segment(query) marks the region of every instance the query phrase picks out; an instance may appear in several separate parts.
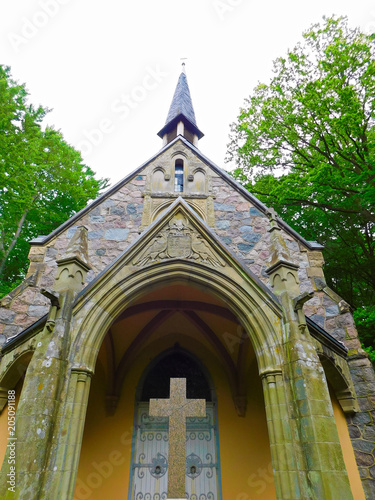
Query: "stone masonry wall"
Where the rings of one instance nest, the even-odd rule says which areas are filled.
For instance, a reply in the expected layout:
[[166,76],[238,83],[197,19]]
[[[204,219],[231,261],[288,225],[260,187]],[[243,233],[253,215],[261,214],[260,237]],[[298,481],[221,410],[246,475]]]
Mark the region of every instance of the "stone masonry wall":
[[[215,175],[212,179],[213,190],[215,197],[215,220],[216,226],[215,231],[234,254],[238,255],[252,272],[267,285],[269,285],[269,278],[265,271],[269,267],[270,259],[270,223],[268,218],[240,193],[227,184],[222,177]],[[301,291],[312,291],[312,283],[309,277],[308,269],[310,265],[308,255],[309,251],[300,244],[293,236],[282,230],[282,234],[290,253],[291,260],[300,266],[298,273]]]
[[39,292],[40,288],[49,288],[53,286],[57,267],[56,262],[62,255],[75,231],[78,226],[83,225],[88,229],[89,249],[89,259],[92,269],[88,274],[86,281],[90,281],[132,243],[139,237],[139,228],[141,224],[143,203],[142,194],[145,182],[145,175],[140,174],[98,205],[87,212],[77,221],[45,245],[32,246],[29,254],[30,264],[28,276],[38,272],[38,278],[33,284],[25,289],[9,303],[5,302],[7,307],[0,307],[0,342],[17,334],[32,324],[49,311],[49,301]]

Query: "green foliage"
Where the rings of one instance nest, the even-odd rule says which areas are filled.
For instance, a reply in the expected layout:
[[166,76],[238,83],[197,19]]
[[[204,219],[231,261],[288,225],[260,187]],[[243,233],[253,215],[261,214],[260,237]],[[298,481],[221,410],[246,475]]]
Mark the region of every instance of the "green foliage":
[[[373,345],[373,341],[375,329],[375,305],[369,305],[371,306],[357,308],[353,314],[356,324],[361,330],[362,334],[362,338],[361,339],[365,347],[369,347]],[[374,355],[375,357],[375,350]]]
[[364,349],[367,353],[369,356],[369,358],[375,368],[375,349],[371,346],[367,347],[364,347]]
[[[248,99],[232,129],[227,161],[236,160],[234,176],[265,203],[274,207],[286,221],[306,238],[316,240],[325,245],[326,273],[328,284],[356,308],[370,306],[374,303],[375,287],[375,35],[367,35],[356,29],[350,29],[345,18],[329,18],[321,25],[315,25],[304,34],[304,40],[285,56],[274,62],[274,75],[269,84],[259,84]],[[375,341],[375,332],[372,328],[371,343]],[[357,323],[363,336],[363,324]]]
[[93,171],[83,163],[80,153],[64,141],[61,132],[49,127],[42,129],[42,122],[48,112],[46,108],[33,106],[27,103],[28,94],[25,85],[19,85],[11,79],[10,69],[0,65],[0,225],[0,292],[6,293],[17,285],[26,272],[28,265],[27,257],[29,248],[28,241],[40,234],[48,234],[77,211],[81,209],[107,185],[107,179],[96,180]]

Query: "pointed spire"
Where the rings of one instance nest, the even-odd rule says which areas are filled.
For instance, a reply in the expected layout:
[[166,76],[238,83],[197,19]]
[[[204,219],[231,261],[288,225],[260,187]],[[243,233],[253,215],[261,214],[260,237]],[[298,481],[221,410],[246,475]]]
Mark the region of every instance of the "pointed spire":
[[179,134],[183,136],[195,144],[204,135],[197,126],[195,115],[189,88],[185,71],[185,64],[183,61],[182,66],[182,71],[180,75],[168,114],[165,126],[159,131],[158,135],[167,143],[174,139]]
[[184,71],[182,71],[179,78],[174,95],[169,111],[166,123],[167,124],[173,120],[173,119],[182,114],[194,125],[196,126],[196,120],[191,98],[191,97],[186,75]]

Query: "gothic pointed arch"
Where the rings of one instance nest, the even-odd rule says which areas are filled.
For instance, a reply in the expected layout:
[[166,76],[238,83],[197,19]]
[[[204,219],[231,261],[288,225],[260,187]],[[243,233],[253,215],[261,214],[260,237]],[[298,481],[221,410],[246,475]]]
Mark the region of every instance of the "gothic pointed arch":
[[[276,298],[229,250],[222,245],[208,227],[200,220],[182,199],[177,199],[162,216],[151,225],[134,244],[82,292],[76,300],[73,342],[71,352],[71,361],[94,369],[96,354],[109,328],[116,318],[136,301],[145,291],[181,280],[209,290],[223,301],[237,318],[251,340],[256,354],[260,371],[281,365],[280,336],[278,330],[282,316],[280,304]],[[83,345],[89,345],[90,349],[85,349]]]

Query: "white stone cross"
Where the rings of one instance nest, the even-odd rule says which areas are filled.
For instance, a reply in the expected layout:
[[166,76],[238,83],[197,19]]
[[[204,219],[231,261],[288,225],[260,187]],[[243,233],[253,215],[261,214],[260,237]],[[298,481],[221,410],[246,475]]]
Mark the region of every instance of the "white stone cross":
[[156,417],[169,417],[169,447],[168,470],[168,499],[180,499],[185,498],[186,442],[186,417],[206,417],[206,407],[204,399],[186,399],[186,378],[170,378],[170,399],[150,399],[149,415]]

